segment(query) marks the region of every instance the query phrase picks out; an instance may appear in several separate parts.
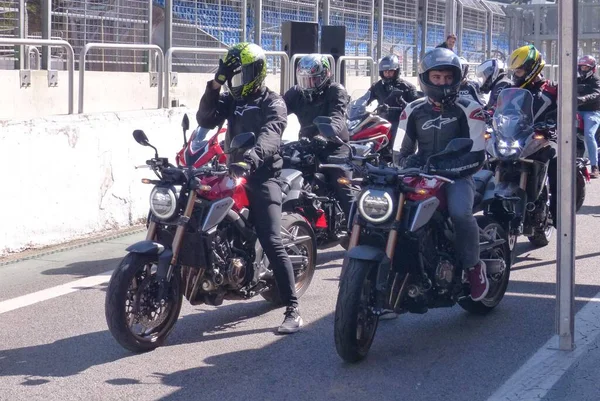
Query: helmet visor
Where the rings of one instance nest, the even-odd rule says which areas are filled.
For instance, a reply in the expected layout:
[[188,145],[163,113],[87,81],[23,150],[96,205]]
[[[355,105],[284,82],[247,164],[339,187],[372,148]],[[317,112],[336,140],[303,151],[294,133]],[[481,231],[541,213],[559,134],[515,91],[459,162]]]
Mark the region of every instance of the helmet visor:
[[260,75],[262,67],[262,63],[255,62],[255,63],[250,64],[242,66],[235,73],[231,79],[231,87],[234,88],[246,85],[250,83],[256,79],[256,77]]
[[297,82],[300,88],[307,90],[308,89],[319,89],[324,82],[326,78],[321,75],[314,76],[304,75],[300,75],[300,73],[297,77]]

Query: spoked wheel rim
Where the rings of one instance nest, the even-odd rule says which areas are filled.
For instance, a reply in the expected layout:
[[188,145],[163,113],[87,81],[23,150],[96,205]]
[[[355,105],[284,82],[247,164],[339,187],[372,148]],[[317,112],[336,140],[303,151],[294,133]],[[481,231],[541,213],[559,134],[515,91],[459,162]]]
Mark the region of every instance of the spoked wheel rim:
[[127,291],[125,305],[126,312],[127,328],[138,341],[147,342],[153,342],[169,331],[172,325],[170,323],[173,318],[176,307],[176,302],[177,292],[173,285],[170,288],[169,301],[161,304],[157,299],[158,293],[158,282],[156,278],[156,264],[146,264],[144,268],[137,272],[130,283]]
[[373,313],[372,305],[375,305],[375,293],[373,290],[373,284],[369,278],[369,275],[364,280],[360,296],[360,301],[358,307],[356,331],[356,337],[358,349],[364,352],[369,349],[375,335],[378,323],[378,316]]
[[288,255],[305,256],[307,261],[302,266],[298,268],[294,265],[294,276],[296,291],[297,293],[303,290],[303,288],[309,284],[312,278],[311,268],[314,264],[314,256],[313,244],[311,234],[307,229],[299,225],[294,225],[288,230],[292,238],[307,237],[305,241],[293,245],[287,248]]
[[[488,273],[487,275],[490,286],[487,296],[480,302],[489,307],[493,307],[497,305],[503,295],[503,289],[505,276],[508,272],[509,267],[506,262],[507,258],[507,248],[510,248],[510,236],[508,236],[508,244],[504,243],[490,249],[483,254],[481,258],[488,259],[500,259],[501,267],[500,271],[492,274]],[[499,226],[491,225],[482,230],[494,241],[503,239],[498,230]]]

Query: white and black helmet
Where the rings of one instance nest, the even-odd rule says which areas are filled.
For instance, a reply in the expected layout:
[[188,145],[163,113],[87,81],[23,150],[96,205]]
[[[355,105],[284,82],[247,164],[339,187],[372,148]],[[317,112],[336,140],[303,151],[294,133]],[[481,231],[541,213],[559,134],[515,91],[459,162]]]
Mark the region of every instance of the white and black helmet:
[[[384,83],[390,83],[398,79],[400,70],[399,59],[397,56],[392,54],[393,55],[387,55],[382,58],[379,63],[379,74]],[[386,78],[384,75],[384,71],[395,71],[392,78]]]
[[489,92],[496,81],[505,71],[505,67],[503,62],[495,59],[488,59],[481,63],[476,69],[475,73],[480,86],[481,91],[485,93]]
[[[418,74],[418,80],[424,95],[436,102],[445,103],[450,102],[456,99],[461,82],[462,72],[461,64],[458,56],[451,50],[444,48],[435,48],[426,53],[419,65]],[[451,84],[447,85],[434,85],[429,78],[429,72],[434,70],[443,71],[451,71],[453,74],[453,80]]]

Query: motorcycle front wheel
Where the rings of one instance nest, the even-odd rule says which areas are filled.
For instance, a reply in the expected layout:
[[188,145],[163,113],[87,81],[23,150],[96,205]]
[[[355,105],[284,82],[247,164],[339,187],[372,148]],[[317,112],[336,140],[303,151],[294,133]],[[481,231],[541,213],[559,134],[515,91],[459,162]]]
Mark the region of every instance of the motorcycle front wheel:
[[169,288],[167,300],[164,304],[157,299],[159,285],[156,276],[156,256],[152,256],[130,253],[121,262],[112,275],[107,290],[105,305],[105,314],[109,330],[120,345],[129,350],[136,353],[150,351],[164,344],[166,339],[173,329],[179,315],[182,304],[183,293],[181,289],[181,277],[178,273],[173,274]]
[[357,362],[365,358],[372,344],[378,326],[379,316],[372,313],[376,297],[375,281],[377,266],[376,262],[354,259],[349,259],[340,283],[335,312],[334,335],[336,349],[340,357],[347,362]]
[[576,173],[576,212],[578,212],[583,205],[585,200],[586,192],[586,185],[585,178],[582,172],[578,170]]

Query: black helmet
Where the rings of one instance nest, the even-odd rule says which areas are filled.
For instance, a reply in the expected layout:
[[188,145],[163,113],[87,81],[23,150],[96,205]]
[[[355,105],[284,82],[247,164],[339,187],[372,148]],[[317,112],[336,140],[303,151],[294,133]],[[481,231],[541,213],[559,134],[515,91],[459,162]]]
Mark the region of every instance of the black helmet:
[[[460,87],[462,74],[461,64],[457,55],[451,50],[444,48],[435,48],[425,54],[419,65],[418,74],[418,80],[421,88],[425,95],[436,102],[447,103],[454,101],[458,93],[458,88]],[[453,75],[453,80],[451,84],[447,85],[434,85],[429,78],[429,72],[434,70],[440,70],[451,71]]]
[[[384,83],[388,84],[393,82],[398,79],[399,75],[400,66],[399,65],[399,60],[397,56],[392,54],[393,55],[387,55],[380,60],[379,65],[379,74]],[[385,78],[383,73],[390,70],[395,71],[393,78]]]

